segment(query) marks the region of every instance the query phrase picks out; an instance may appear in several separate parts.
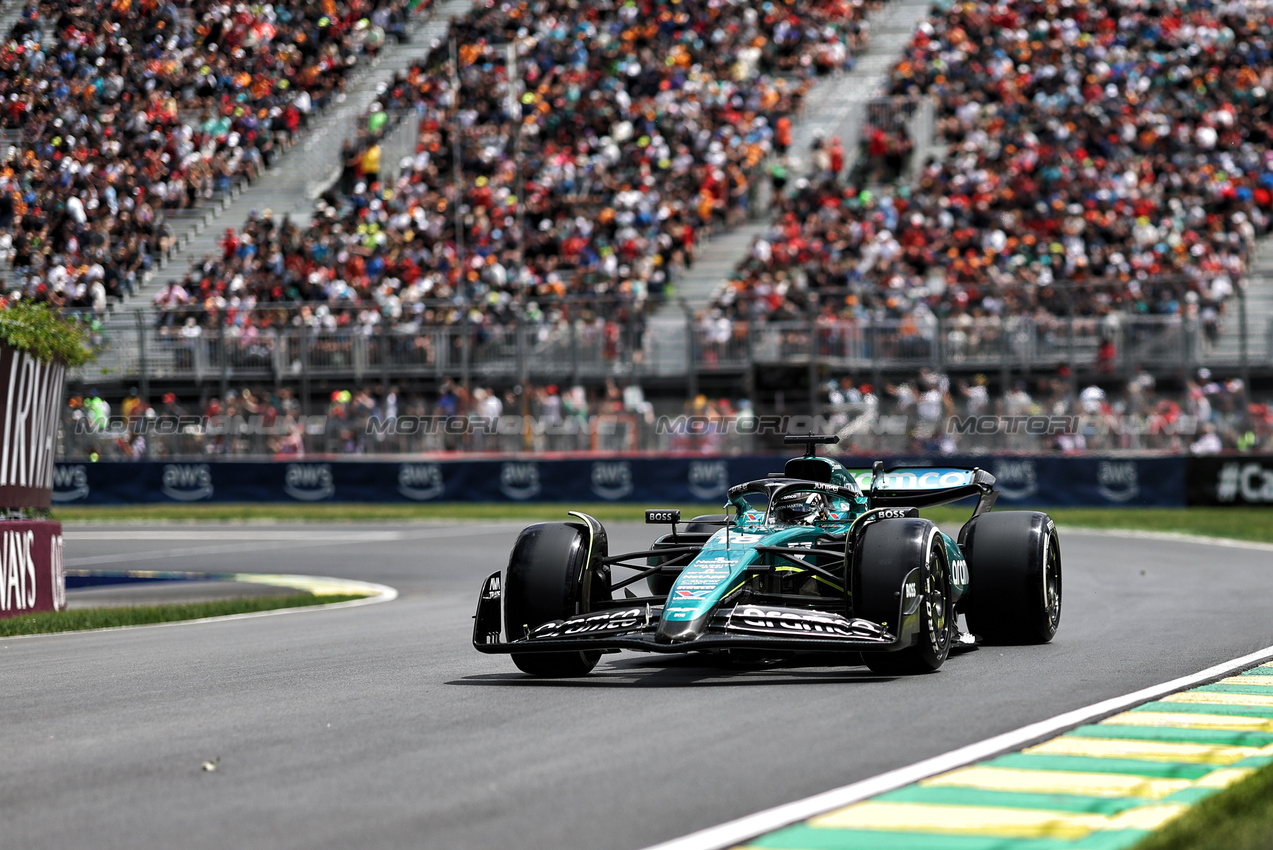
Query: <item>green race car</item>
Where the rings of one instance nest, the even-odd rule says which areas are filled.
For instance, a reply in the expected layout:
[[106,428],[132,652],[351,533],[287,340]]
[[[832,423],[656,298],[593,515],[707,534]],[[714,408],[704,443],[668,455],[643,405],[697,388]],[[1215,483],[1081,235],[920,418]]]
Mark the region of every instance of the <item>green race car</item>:
[[[816,453],[817,445],[837,442],[834,436],[787,437],[806,446],[805,455],[788,460],[782,472],[729,488],[725,514],[700,516],[682,525],[678,510],[648,510],[646,522],[672,526],[646,550],[611,556],[602,524],[583,513],[570,512],[577,522],[539,523],[521,531],[505,571],[489,575],[479,597],[472,643],[482,653],[509,653],[519,669],[534,676],[584,676],[604,653],[631,650],[667,653],[714,652],[749,658],[783,658],[802,653],[846,653],[846,663],[862,663],[884,675],[938,670],[953,648],[980,640],[1004,643],[1043,643],[1055,635],[1061,610],[1061,556],[1056,526],[1045,513],[1025,511],[994,512],[994,477],[984,470],[928,467],[852,470]],[[976,497],[976,508],[955,539],[918,514],[921,508]],[[956,622],[962,612],[972,635],[961,635]]]

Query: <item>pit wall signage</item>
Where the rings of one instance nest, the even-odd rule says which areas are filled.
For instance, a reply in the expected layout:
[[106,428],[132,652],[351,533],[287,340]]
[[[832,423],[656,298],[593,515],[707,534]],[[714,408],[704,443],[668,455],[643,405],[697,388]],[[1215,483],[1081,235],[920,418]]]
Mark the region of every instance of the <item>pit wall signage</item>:
[[44,521],[0,521],[0,619],[43,611],[63,610],[65,606],[64,546],[60,523]]
[[[334,456],[285,462],[174,460],[155,462],[59,462],[52,474],[54,505],[226,502],[549,502],[575,504],[605,501],[643,504],[649,507],[700,503],[704,513],[718,513],[729,484],[762,478],[781,469],[787,455],[713,457],[648,457],[599,455],[582,458],[515,457],[477,460],[431,458],[427,460],[397,461],[344,460]],[[1185,458],[1135,457],[984,456],[884,459],[891,465],[929,466],[930,473],[914,472],[913,487],[918,490],[966,482],[960,466],[984,468],[997,476],[1001,507],[1106,506],[1185,506]],[[840,458],[847,468],[869,468],[874,458]]]
[[65,373],[63,364],[42,362],[24,352],[0,344],[0,482],[0,508],[49,508],[54,484],[54,454]]

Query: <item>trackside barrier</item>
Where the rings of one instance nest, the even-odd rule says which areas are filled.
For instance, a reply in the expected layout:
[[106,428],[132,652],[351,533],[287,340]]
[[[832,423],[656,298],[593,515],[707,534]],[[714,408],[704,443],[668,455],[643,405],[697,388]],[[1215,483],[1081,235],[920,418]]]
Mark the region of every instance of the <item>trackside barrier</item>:
[[[728,486],[781,470],[786,455],[714,457],[654,457],[592,456],[582,459],[539,459],[524,457],[471,460],[308,460],[292,462],[111,462],[58,464],[55,474],[54,505],[104,505],[188,502],[403,502],[456,501],[487,502],[583,502],[594,501],[723,504]],[[1142,506],[1179,507],[1185,505],[1186,458],[1174,457],[1133,457],[983,456],[979,457],[897,458],[889,465],[979,466],[996,474],[999,484],[1001,505],[1040,506]],[[840,458],[848,467],[869,469],[874,458]]]
[[1273,456],[1242,455],[1194,457],[1189,459],[1187,481],[1187,497],[1189,505],[1212,506],[1273,506]]

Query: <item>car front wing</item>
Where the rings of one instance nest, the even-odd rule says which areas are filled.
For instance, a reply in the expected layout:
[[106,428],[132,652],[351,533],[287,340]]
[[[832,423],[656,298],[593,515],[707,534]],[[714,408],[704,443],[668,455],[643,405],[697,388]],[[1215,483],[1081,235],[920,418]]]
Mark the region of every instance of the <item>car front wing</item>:
[[889,652],[911,645],[914,629],[903,628],[901,637],[873,621],[814,610],[745,603],[715,611],[704,631],[692,640],[666,641],[656,639],[656,632],[663,608],[641,601],[541,624],[521,636],[501,641],[502,588],[500,572],[487,578],[480,596],[474,625],[473,644],[478,651],[491,654],[597,650],[613,652],[625,649],[661,653],[738,649],[816,652]]

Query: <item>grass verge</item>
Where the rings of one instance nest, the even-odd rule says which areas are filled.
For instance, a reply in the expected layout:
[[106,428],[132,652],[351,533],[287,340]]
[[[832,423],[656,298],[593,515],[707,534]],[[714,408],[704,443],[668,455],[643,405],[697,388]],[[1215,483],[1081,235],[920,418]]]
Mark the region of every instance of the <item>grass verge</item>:
[[87,609],[53,612],[45,612],[0,619],[0,637],[4,637],[144,625],[231,615],[287,608],[323,605],[366,598],[362,595],[324,595],[299,594],[285,596],[255,597],[200,603]]
[[[678,507],[686,519],[699,514],[719,512],[721,507],[710,504],[656,505],[608,503],[554,504],[492,503],[454,503],[426,504],[274,504],[140,505],[99,507],[58,507],[52,517],[66,523],[91,522],[230,522],[244,521],[321,522],[488,520],[532,522],[542,520],[566,519],[567,510],[581,510],[604,521],[641,521],[645,507]],[[1061,526],[1109,529],[1131,529],[1226,537],[1263,542],[1273,542],[1273,512],[1264,507],[1236,507],[1232,508],[1057,508],[1048,511]],[[970,507],[946,507],[925,511],[925,515],[939,522],[961,522],[970,515]]]
[[1228,850],[1267,850],[1273,846],[1273,764],[1269,764],[1243,780],[1191,807],[1187,812],[1137,843],[1131,850],[1208,850],[1213,847]]

